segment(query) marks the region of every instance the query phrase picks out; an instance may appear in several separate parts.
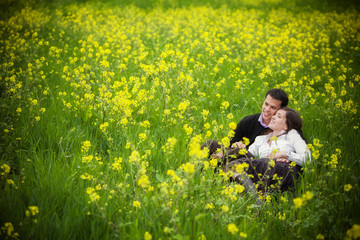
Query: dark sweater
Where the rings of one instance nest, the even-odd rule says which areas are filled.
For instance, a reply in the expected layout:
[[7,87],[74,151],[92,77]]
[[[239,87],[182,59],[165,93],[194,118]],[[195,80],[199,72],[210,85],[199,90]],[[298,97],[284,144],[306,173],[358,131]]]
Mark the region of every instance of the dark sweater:
[[238,123],[236,128],[234,137],[232,138],[230,142],[230,146],[234,143],[240,141],[242,141],[244,136],[250,140],[250,145],[253,143],[256,137],[263,134],[268,128],[263,127],[258,120],[260,116],[260,113],[252,115],[250,115],[245,117]]

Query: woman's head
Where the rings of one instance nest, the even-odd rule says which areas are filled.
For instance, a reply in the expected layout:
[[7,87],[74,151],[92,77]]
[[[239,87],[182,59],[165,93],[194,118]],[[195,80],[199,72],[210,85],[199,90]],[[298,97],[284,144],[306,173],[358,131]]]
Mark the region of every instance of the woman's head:
[[299,114],[299,113],[292,109],[287,107],[281,107],[272,118],[269,127],[273,130],[283,131],[281,130],[289,131],[293,129],[300,131],[302,126],[302,120]]

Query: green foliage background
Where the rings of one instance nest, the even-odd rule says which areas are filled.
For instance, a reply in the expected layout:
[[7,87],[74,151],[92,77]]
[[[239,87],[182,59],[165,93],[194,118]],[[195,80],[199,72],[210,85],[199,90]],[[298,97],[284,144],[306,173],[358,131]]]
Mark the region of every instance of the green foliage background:
[[[20,1],[2,0],[1,4],[0,77],[0,222],[2,238],[43,239],[150,239],[236,239],[240,238],[255,239],[356,239],[360,236],[359,185],[359,135],[360,25],[357,1],[283,1],[279,0],[239,1],[75,1]],[[290,96],[290,106],[301,112],[304,122],[303,133],[312,147],[313,161],[307,165],[294,193],[265,194],[262,207],[255,205],[252,197],[240,192],[237,185],[228,182],[228,176],[214,173],[214,169],[200,151],[200,144],[210,138],[225,141],[231,131],[230,125],[247,115],[259,112],[266,91],[274,87],[283,88]]]

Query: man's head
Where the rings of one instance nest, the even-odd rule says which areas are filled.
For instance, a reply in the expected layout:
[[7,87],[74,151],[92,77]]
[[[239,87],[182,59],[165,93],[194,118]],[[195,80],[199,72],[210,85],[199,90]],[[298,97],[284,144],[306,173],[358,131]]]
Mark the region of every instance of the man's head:
[[262,116],[264,124],[268,125],[270,122],[272,117],[276,112],[276,111],[282,107],[283,107],[287,106],[288,102],[288,97],[286,93],[283,90],[279,89],[270,89],[266,94],[264,102],[262,108]]

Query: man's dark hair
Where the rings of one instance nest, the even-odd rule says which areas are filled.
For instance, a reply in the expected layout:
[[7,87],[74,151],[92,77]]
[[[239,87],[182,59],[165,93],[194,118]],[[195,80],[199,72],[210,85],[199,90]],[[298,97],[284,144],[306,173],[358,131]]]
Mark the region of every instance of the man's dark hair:
[[301,117],[299,113],[293,109],[286,107],[284,107],[280,108],[286,111],[286,119],[287,131],[289,131],[292,129],[294,129],[298,131],[298,132],[301,131],[302,125],[302,121]]
[[273,98],[281,101],[281,107],[286,107],[288,104],[289,99],[288,98],[287,94],[281,89],[271,89],[266,93],[265,98],[269,95]]

